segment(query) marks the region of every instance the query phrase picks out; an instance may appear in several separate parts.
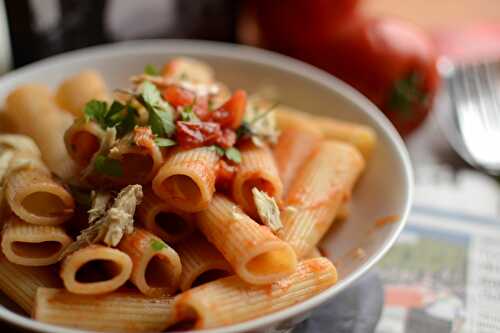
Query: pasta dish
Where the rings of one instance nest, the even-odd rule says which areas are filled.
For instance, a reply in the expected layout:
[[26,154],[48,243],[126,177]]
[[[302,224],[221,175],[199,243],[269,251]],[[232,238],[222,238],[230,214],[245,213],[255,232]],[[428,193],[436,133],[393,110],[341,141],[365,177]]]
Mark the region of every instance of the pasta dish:
[[86,70],[67,78],[53,91],[43,84],[33,83],[19,86],[5,99],[4,112],[12,127],[0,136],[0,213],[2,224],[0,264],[0,289],[34,319],[46,323],[96,331],[129,332],[160,332],[172,330],[215,328],[250,320],[285,308],[307,299],[334,285],[338,278],[334,264],[319,251],[318,244],[335,220],[345,219],[349,214],[351,194],[376,143],[374,130],[363,125],[301,112],[278,102],[275,97],[262,93],[249,94],[243,89],[232,90],[217,79],[212,68],[199,60],[181,57],[170,60],[160,70],[148,64],[143,72],[130,77],[130,85],[110,90],[98,71]]

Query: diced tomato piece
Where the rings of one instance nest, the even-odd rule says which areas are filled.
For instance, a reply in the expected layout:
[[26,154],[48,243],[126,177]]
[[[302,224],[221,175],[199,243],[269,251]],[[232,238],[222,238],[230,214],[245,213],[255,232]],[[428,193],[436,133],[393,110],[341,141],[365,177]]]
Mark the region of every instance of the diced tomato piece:
[[213,144],[222,134],[222,132],[219,124],[211,122],[194,122],[176,121],[177,139],[178,145],[189,147],[196,147],[200,146]]
[[234,129],[238,128],[243,120],[245,112],[247,100],[247,93],[243,90],[236,90],[230,99],[227,101],[220,107],[212,112],[212,121],[219,123],[223,127],[228,127]]
[[192,105],[195,100],[196,95],[192,92],[174,85],[170,85],[164,89],[162,93],[163,98],[173,106],[175,107]]
[[193,111],[200,120],[205,121],[209,120],[211,113],[209,110],[208,105],[208,100],[207,96],[198,96],[193,107]]
[[208,107],[208,100],[207,96],[196,96],[194,92],[184,89],[174,85],[171,85],[163,90],[163,98],[173,106],[176,107],[184,107],[192,105],[193,107],[193,112],[203,121],[209,120],[210,114]]
[[222,130],[221,136],[220,136],[216,139],[215,143],[223,148],[228,148],[233,146],[236,142],[237,136],[234,130],[227,128],[223,129]]

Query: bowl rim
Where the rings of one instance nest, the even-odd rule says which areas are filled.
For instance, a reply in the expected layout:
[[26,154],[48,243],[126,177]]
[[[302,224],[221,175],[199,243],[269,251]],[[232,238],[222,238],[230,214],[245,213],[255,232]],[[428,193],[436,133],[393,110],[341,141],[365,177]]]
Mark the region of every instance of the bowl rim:
[[[244,322],[215,329],[196,330],[201,333],[230,333],[252,331],[299,315],[323,303],[350,285],[367,272],[383,257],[396,241],[405,225],[409,215],[413,198],[413,189],[414,185],[413,172],[409,156],[403,141],[393,126],[377,107],[359,92],[344,82],[322,70],[298,60],[269,51],[241,45],[209,41],[174,39],[148,39],[122,42],[95,46],[59,54],[30,64],[8,73],[0,77],[0,86],[11,80],[15,81],[30,74],[42,68],[48,69],[58,66],[62,63],[69,63],[85,58],[102,58],[126,55],[130,56],[154,52],[189,53],[193,55],[208,56],[233,59],[268,66],[303,77],[341,95],[355,105],[373,122],[379,125],[390,141],[403,168],[404,185],[406,194],[406,199],[403,212],[400,217],[399,225],[384,242],[383,246],[371,257],[366,260],[358,269],[337,284],[306,300],[276,312]],[[43,323],[13,312],[0,305],[0,319],[23,328],[41,332],[64,333],[88,333],[89,331]]]

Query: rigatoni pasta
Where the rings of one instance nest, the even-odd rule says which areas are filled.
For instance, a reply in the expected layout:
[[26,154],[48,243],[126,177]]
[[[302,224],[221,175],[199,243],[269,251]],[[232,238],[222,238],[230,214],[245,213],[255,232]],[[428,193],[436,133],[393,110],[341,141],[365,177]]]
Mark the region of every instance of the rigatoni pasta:
[[233,182],[232,194],[236,202],[246,213],[255,218],[257,213],[252,193],[253,187],[265,192],[272,197],[281,198],[283,187],[272,153],[267,146],[259,147],[251,143],[246,143],[241,149],[242,160]]
[[96,99],[105,100],[109,99],[106,84],[100,73],[94,70],[85,70],[68,78],[58,87],[55,98],[60,107],[77,117],[82,116],[84,106],[89,100]]
[[286,127],[291,122],[302,122],[307,123],[319,129],[325,137],[327,139],[342,141],[347,142],[355,146],[362,154],[365,159],[368,159],[373,151],[377,141],[377,137],[375,131],[368,126],[346,121],[303,113],[292,108],[288,107],[281,107],[276,112],[277,118],[280,126]]
[[34,84],[28,84],[17,88],[7,96],[5,111],[13,123],[18,133],[29,136],[36,142],[40,149],[44,161],[50,170],[63,179],[67,180],[73,177],[77,174],[77,166],[69,157],[66,151],[63,139],[65,130],[69,128],[73,121],[72,116],[60,110],[55,103],[51,92],[46,86]]
[[338,280],[336,268],[318,249],[318,243],[335,220],[345,219],[348,224],[351,193],[376,142],[375,132],[367,126],[305,114],[267,98],[262,94],[249,95],[242,89],[231,91],[225,84],[218,82],[212,67],[195,59],[178,57],[165,64],[161,70],[147,64],[144,72],[130,77],[131,88],[114,89],[113,101],[100,74],[92,70],[85,70],[64,80],[54,94],[44,85],[22,85],[7,96],[6,109],[16,134],[0,135],[0,204],[5,203],[0,216],[3,225],[0,259],[0,289],[37,320],[47,323],[95,331],[124,332],[153,332],[191,328],[217,328],[256,318],[298,303],[332,286]]
[[279,236],[293,247],[298,257],[302,257],[312,250],[329,228],[343,200],[350,197],[352,189],[365,164],[363,157],[353,146],[345,143],[330,141],[324,141],[319,149],[299,173],[296,179],[292,184],[284,203],[291,208],[284,214],[283,221],[284,229]]
[[180,150],[172,152],[158,172],[152,182],[152,187],[155,194],[176,208],[189,212],[195,212],[205,209],[208,205],[215,191],[216,165],[219,159],[216,152],[212,149],[204,147],[187,150]]
[[86,295],[97,295],[111,292],[119,288],[130,278],[132,270],[132,261],[128,255],[116,249],[99,245],[90,245],[74,252],[68,255],[63,261],[61,267],[60,276],[66,289],[72,293]]
[[5,222],[2,232],[2,239],[1,243],[2,251],[9,261],[16,264],[27,266],[47,266],[55,263],[59,261],[59,257],[62,252],[72,241],[63,228],[59,226],[39,225],[34,225],[23,221],[13,215],[9,220]]
[[154,142],[154,136],[149,128],[137,126],[128,134],[117,141],[110,151],[110,157],[115,160],[118,161],[123,171],[121,176],[113,181],[124,184],[144,184],[149,183],[156,174],[158,170],[163,164],[163,157],[160,148]]
[[300,168],[306,161],[308,157],[312,155],[318,148],[322,139],[322,133],[314,126],[307,122],[292,117],[287,119],[286,123],[281,126],[281,133],[277,143],[274,148],[273,153],[276,161],[276,165],[283,185],[283,193],[286,194],[292,182]]
[[63,289],[49,288],[38,288],[36,296],[36,303],[33,313],[33,318],[42,322],[87,330],[107,332],[161,332],[174,321],[173,299],[168,297],[154,298],[145,296],[135,291],[121,291],[96,297],[89,295],[77,295]]
[[119,245],[119,249],[128,255],[132,261],[132,270],[130,278],[131,282],[144,294],[148,296],[157,296],[172,295],[178,288],[182,268],[179,256],[176,251],[162,241],[161,239],[147,231],[136,227],[133,232],[122,240]]
[[56,288],[61,287],[61,282],[58,277],[56,271],[53,266],[45,267],[31,267],[23,266],[12,263],[2,254],[0,254],[0,290],[22,308],[26,313],[31,314],[34,307],[35,300],[37,289],[41,287],[47,287]]
[[91,161],[93,156],[98,152],[105,135],[105,132],[97,123],[85,121],[82,119],[74,122],[66,131],[64,135],[64,140],[66,149],[71,158],[78,164],[83,167],[86,167]]
[[41,225],[55,225],[60,224],[67,220],[72,216],[75,204],[71,193],[58,181],[53,177],[38,156],[20,152],[13,157],[8,169],[5,184],[5,198],[13,212],[22,219],[29,223]]
[[180,211],[167,202],[157,197],[151,189],[146,189],[144,192],[144,197],[141,203],[137,208],[136,218],[145,228],[168,243],[171,244],[181,241],[190,235],[195,230],[195,223],[193,214]]
[[179,254],[182,266],[182,273],[180,279],[180,289],[184,291],[202,284],[227,276],[232,275],[233,270],[231,266],[218,250],[202,236],[198,234],[194,234],[189,238],[180,243],[176,246],[176,250]]
[[334,284],[337,280],[337,272],[332,263],[327,258],[316,258],[304,261],[298,264],[297,269],[293,274],[269,285],[261,286],[248,284],[236,276],[229,277],[217,280],[187,291],[177,297],[175,303],[175,310],[177,314],[177,322],[192,323],[190,328],[199,329],[205,329],[229,325],[254,318],[285,308],[319,293]]
[[222,195],[215,195],[207,209],[197,214],[197,224],[199,228],[207,238],[222,254],[231,265],[238,276],[245,281],[252,284],[269,284],[292,273],[296,269],[297,259],[290,245],[275,236],[268,227],[260,226],[243,212],[238,206]]

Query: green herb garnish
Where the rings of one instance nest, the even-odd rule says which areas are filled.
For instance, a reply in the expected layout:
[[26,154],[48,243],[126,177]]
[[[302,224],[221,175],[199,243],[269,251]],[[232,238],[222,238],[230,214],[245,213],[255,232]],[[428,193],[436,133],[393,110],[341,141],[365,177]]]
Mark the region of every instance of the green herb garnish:
[[193,109],[193,105],[189,105],[181,109],[180,113],[180,117],[182,121],[191,122],[200,122],[200,120],[194,112]]
[[107,110],[107,103],[103,101],[91,100],[85,106],[83,111],[86,122],[91,120],[94,121],[98,124],[104,129],[107,127],[105,121]]
[[116,126],[118,136],[122,136],[128,133],[134,129],[136,125],[136,121],[137,111],[136,109],[129,105],[127,105],[125,111],[121,113],[124,114],[119,122]]
[[151,64],[147,64],[144,69],[144,73],[148,75],[155,76],[156,76],[160,75],[160,72],[157,67]]
[[156,251],[160,251],[165,248],[166,248],[166,244],[164,242],[154,239],[152,240],[151,241],[151,246],[152,250]]
[[224,156],[225,152],[224,148],[221,147],[217,145],[212,145],[211,147],[210,145],[211,149],[212,149],[220,156]]
[[117,101],[114,101],[108,109],[107,103],[103,101],[91,100],[85,105],[84,112],[85,121],[94,121],[104,129],[114,127],[116,127],[118,136],[122,136],[132,130],[136,124],[135,117],[137,112],[134,108],[128,105],[124,105]]
[[242,137],[245,137],[254,135],[253,131],[252,130],[250,122],[244,120],[241,124],[236,131],[237,137],[238,139]]
[[158,147],[163,148],[174,146],[177,144],[174,140],[167,138],[156,138],[154,141]]
[[226,149],[224,154],[226,158],[236,163],[241,163],[241,155],[238,149],[234,148],[235,147],[231,147],[227,149]]
[[137,99],[145,107],[149,114],[149,124],[154,134],[155,134],[161,137],[169,137],[173,135],[175,131],[175,126],[173,116],[174,113],[172,107],[165,101],[161,97],[160,93],[155,85],[148,81],[145,81],[142,86],[142,90]]
[[113,177],[121,177],[124,173],[121,165],[119,161],[108,157],[103,155],[99,155],[95,157],[94,165],[94,169],[98,172],[105,175]]

